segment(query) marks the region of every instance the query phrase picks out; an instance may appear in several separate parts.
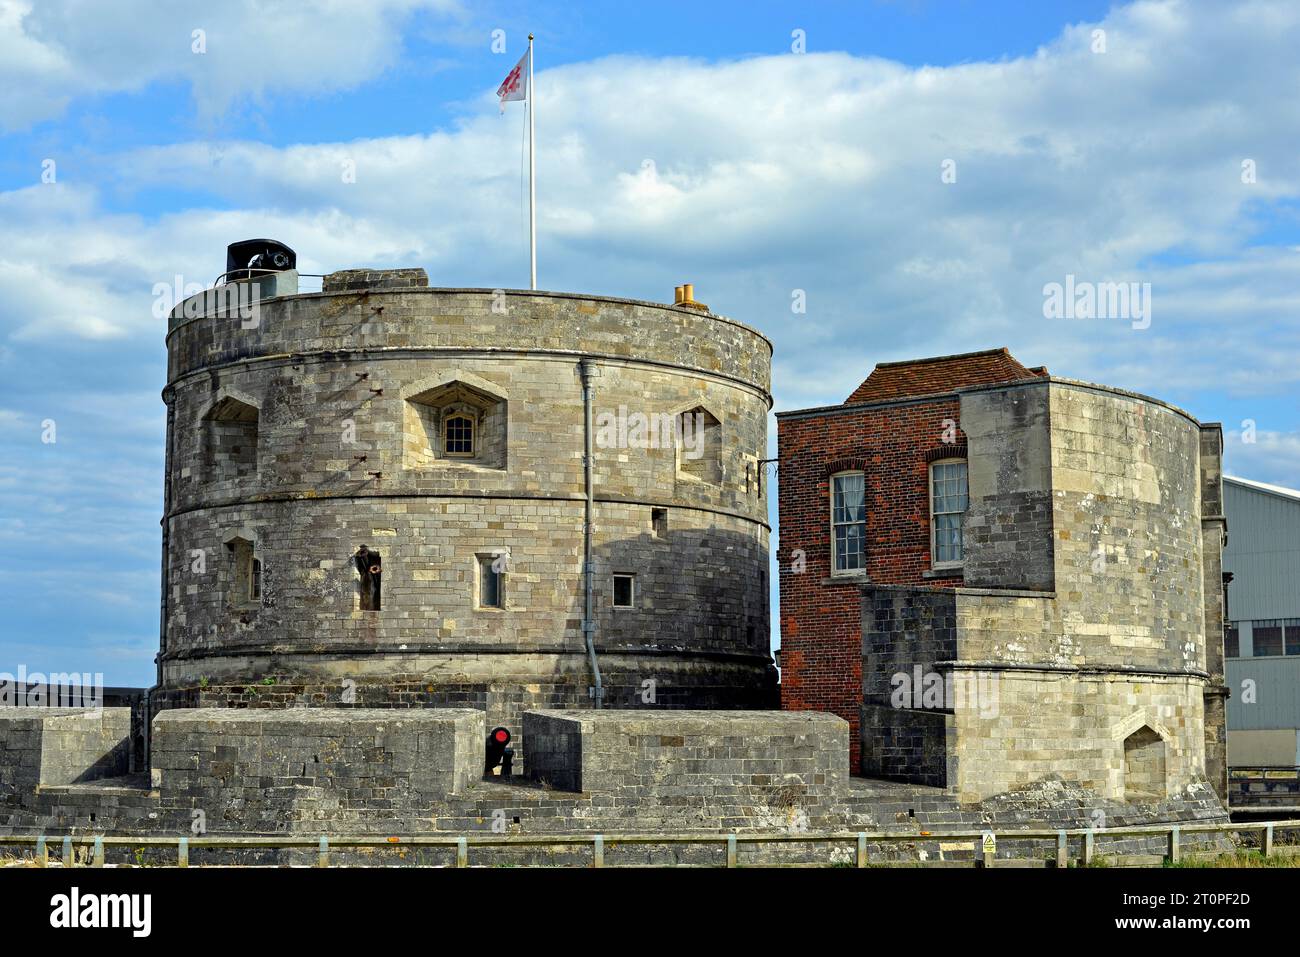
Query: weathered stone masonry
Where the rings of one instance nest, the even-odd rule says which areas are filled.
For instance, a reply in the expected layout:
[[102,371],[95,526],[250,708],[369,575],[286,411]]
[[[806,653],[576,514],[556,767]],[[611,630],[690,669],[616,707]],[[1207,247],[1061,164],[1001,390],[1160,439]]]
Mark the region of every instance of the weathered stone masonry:
[[[1098,811],[1114,826],[1155,821],[1223,821],[1224,813],[1207,787],[1139,804],[1117,803],[1056,779],[967,808],[939,788],[849,781],[846,723],[832,716],[807,712],[577,710],[525,712],[521,725],[529,770],[509,781],[483,777],[485,714],[479,709],[183,708],[161,712],[153,721],[151,775],[115,778],[114,759],[126,742],[126,708],[76,714],[36,708],[0,711],[0,738],[27,746],[0,754],[0,833],[90,835],[185,837],[258,834],[323,835],[605,835],[608,864],[724,863],[721,843],[703,846],[626,844],[619,834],[666,832],[866,832],[872,859],[970,859],[971,844],[944,838],[945,829],[1095,826]],[[739,844],[740,863],[853,862],[856,841],[823,844]],[[591,864],[591,845],[472,849],[470,863]],[[335,863],[451,865],[455,850],[386,848],[364,852],[330,851]],[[316,846],[296,851],[223,851],[191,847],[191,863],[314,863]],[[74,717],[87,767],[71,775],[69,761],[34,750],[33,740],[67,733]],[[1161,837],[1098,841],[1098,853],[1159,852]],[[1016,856],[1053,857],[1055,841],[1007,843]],[[884,845],[870,840],[874,830],[916,834],[914,842]],[[137,861],[135,848],[109,846],[108,862]],[[173,863],[175,849],[141,852],[152,862]],[[22,786],[11,786],[17,766],[26,769]]]
[[[594,412],[678,415],[699,410],[717,420],[703,471],[676,448],[596,448],[595,554],[596,640],[609,706],[766,707],[774,703],[775,675],[768,650],[767,521],[756,470],[765,449],[771,344],[745,326],[697,309],[574,295],[425,288],[420,271],[354,272],[327,277],[324,292],[263,301],[253,329],[233,314],[174,315],[169,336],[166,625],[160,664],[158,707],[228,705],[468,706],[487,709],[489,722],[516,725],[525,707],[589,707],[591,678],[581,635],[584,413],[577,363],[585,356],[596,367]],[[362,610],[354,553],[363,544],[382,555],[381,610]],[[457,413],[474,419],[479,445],[463,459],[444,454],[442,428]],[[482,563],[507,553],[500,608],[481,604]],[[612,608],[614,574],[634,575],[634,606]]]
[[[1008,367],[1002,378],[985,376],[944,393],[781,415],[783,706],[861,710],[858,766],[864,772],[941,786],[972,803],[1057,775],[1113,800],[1138,800],[1143,793],[1172,794],[1207,779],[1222,798],[1222,620],[1219,557],[1224,527],[1217,502],[1220,432],[1157,400],[1100,386],[1047,377],[1045,371]],[[899,551],[930,561],[926,464],[944,421],[959,424],[958,454],[968,463],[969,503],[963,519],[965,558],[958,569],[898,568]],[[866,575],[829,577],[829,475],[848,467],[865,471],[868,491]],[[958,694],[924,706],[897,698],[898,675],[933,675]],[[859,698],[842,683],[827,692],[826,677],[859,641],[863,665]],[[880,502],[913,503],[900,535],[870,513]],[[808,571],[793,572],[794,549],[806,551]],[[857,609],[844,595],[859,592]]]

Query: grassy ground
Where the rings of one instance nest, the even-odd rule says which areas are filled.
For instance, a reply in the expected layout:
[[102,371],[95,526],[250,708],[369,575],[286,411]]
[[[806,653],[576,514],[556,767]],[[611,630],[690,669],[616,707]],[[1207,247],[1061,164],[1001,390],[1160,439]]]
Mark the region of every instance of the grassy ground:
[[1300,855],[1276,855],[1265,857],[1257,851],[1242,850],[1232,853],[1226,853],[1211,858],[1185,859],[1175,864],[1166,864],[1165,867],[1194,868],[1300,868]]

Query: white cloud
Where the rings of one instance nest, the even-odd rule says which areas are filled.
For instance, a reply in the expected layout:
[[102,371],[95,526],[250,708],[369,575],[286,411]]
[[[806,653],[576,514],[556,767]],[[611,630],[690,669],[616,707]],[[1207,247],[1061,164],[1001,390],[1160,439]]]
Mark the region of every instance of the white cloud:
[[1243,432],[1238,430],[1225,430],[1224,455],[1224,473],[1293,489],[1300,489],[1300,431],[1257,431],[1253,442],[1242,441]]
[[[19,129],[59,114],[75,96],[139,90],[155,80],[188,80],[201,113],[212,118],[243,98],[324,92],[350,88],[381,73],[397,59],[403,26],[417,10],[453,15],[461,9],[457,0],[370,0],[360,3],[341,0],[238,0],[215,4],[205,0],[115,0],[111,3],[82,3],[75,0],[0,0],[0,131]],[[195,30],[204,31],[205,53],[195,53]]]
[[[778,407],[841,401],[878,361],[1008,344],[1025,362],[1162,396],[1214,385],[1243,396],[1285,391],[1300,381],[1295,364],[1300,253],[1280,247],[1247,248],[1254,210],[1300,195],[1300,167],[1291,132],[1300,126],[1300,99],[1261,93],[1297,87],[1300,8],[1261,0],[1236,7],[1168,0],[1118,8],[1106,18],[1107,53],[1090,52],[1091,24],[1075,26],[1031,57],[922,69],[843,54],[786,55],[727,62],[614,56],[539,73],[539,265],[543,287],[665,299],[678,281],[695,281],[700,299],[767,332],[776,342]],[[277,147],[250,142],[184,143],[140,150],[118,158],[119,189],[211,190],[229,210],[183,209],[154,221],[102,214],[93,193],[37,187],[1,197],[0,248],[12,250],[0,274],[0,328],[15,337],[157,335],[144,291],[178,273],[207,282],[221,269],[225,243],[253,235],[274,235],[298,249],[305,272],[359,265],[424,265],[436,285],[522,285],[527,264],[520,176],[520,112],[500,117],[487,90],[455,128],[430,134]],[[1069,274],[1088,281],[1150,281],[1154,302],[1152,328],[1140,332],[1125,321],[1043,319],[1042,287]],[[789,312],[793,289],[807,291],[807,315]],[[1258,183],[1241,183],[1242,158],[1257,162]],[[956,184],[939,179],[944,159],[956,161]],[[356,162],[356,183],[343,182],[343,162]],[[411,4],[385,4],[393,18]]]

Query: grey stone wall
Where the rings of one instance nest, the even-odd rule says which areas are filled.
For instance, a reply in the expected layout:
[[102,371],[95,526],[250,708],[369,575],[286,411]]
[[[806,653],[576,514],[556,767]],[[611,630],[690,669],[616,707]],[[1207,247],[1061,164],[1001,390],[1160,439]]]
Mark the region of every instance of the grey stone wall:
[[9,796],[39,786],[68,784],[125,774],[128,769],[130,750],[130,708],[81,709],[75,708],[24,708],[0,708],[0,736],[4,758],[0,762],[0,793]]
[[[1224,821],[1226,816],[1208,786],[1188,786],[1161,799],[1126,804],[1054,776],[983,802],[964,804],[945,789],[848,779],[846,725],[841,719],[817,713],[565,712],[529,713],[523,725],[539,778],[583,786],[581,792],[554,789],[526,779],[480,779],[484,728],[481,711],[290,709],[271,713],[224,709],[170,711],[154,721],[155,781],[125,778],[19,788],[9,771],[24,761],[16,750],[0,752],[0,833],[149,835],[169,837],[259,833],[304,835],[605,835],[607,864],[722,864],[723,843],[693,846],[619,842],[619,835],[660,831],[721,833],[866,832],[872,860],[968,860],[970,847],[943,837],[946,830],[1116,826],[1189,821]],[[853,862],[855,840],[738,845],[740,864]],[[471,849],[470,864],[591,864],[591,846]],[[331,850],[335,863],[385,865],[454,863],[453,849],[386,846],[360,851]],[[314,863],[314,847],[295,851],[225,851],[191,848],[191,863]],[[1158,837],[1098,840],[1098,852],[1160,852]],[[1054,841],[1000,844],[1012,857],[1053,857]],[[20,742],[19,727],[61,720],[44,712],[30,718],[15,715],[4,740]],[[886,845],[869,839],[875,830],[916,833],[915,841]],[[136,848],[109,847],[109,863],[136,862]],[[143,852],[152,863],[173,863],[175,850]]]
[[[365,703],[369,705],[462,704],[489,708],[489,722],[517,725],[525,707],[586,706],[590,682],[582,634],[583,408],[577,360],[586,356],[596,365],[594,413],[677,414],[703,405],[720,422],[717,481],[702,481],[682,468],[677,448],[597,448],[594,453],[597,647],[609,664],[607,703],[699,707],[774,706],[775,675],[768,650],[768,524],[756,469],[766,450],[770,343],[738,322],[673,306],[557,294],[408,288],[421,277],[358,272],[332,277],[328,292],[263,302],[256,327],[246,329],[236,316],[212,315],[186,320],[178,307],[169,336],[169,509],[166,540],[167,618],[159,705],[280,703],[287,688],[294,704]],[[493,407],[480,424],[503,446],[469,462],[412,454],[425,429],[411,400],[457,383]],[[256,471],[243,475],[205,465],[205,417],[227,400],[257,411]],[[382,611],[362,611],[352,554],[363,543],[383,555]],[[479,607],[479,559],[508,551],[503,608]],[[261,572],[261,598],[255,603],[230,600],[245,586],[231,541],[253,541]],[[612,575],[636,575],[634,608],[612,608]],[[654,523],[655,510],[666,510],[666,530]]]
[[[1202,500],[1206,468],[1214,472],[1201,425],[1181,411],[1149,398],[1089,384],[1054,379],[1023,385],[978,388],[962,392],[962,426],[968,437],[971,492],[965,584],[929,601],[952,602],[955,639],[945,619],[917,617],[917,636],[896,640],[894,618],[879,611],[883,599],[868,589],[864,595],[864,693],[877,749],[913,766],[914,779],[934,782],[940,741],[948,743],[947,786],[966,803],[982,802],[1055,775],[1112,800],[1134,799],[1133,783],[1164,762],[1163,796],[1197,785],[1222,774],[1206,749],[1217,733],[1210,662],[1222,654],[1221,589],[1208,586],[1219,578],[1215,523],[1203,533],[1203,520],[1218,507]],[[946,721],[889,714],[879,698],[888,674],[935,662],[934,646],[944,643],[955,649],[949,661],[934,664],[959,686],[979,692],[966,706],[956,703]]]
[[259,832],[273,832],[328,823],[333,828],[359,827],[428,812],[435,802],[466,793],[483,772],[485,728],[483,712],[471,709],[291,709],[260,711],[221,709],[177,709],[161,713],[153,723],[151,786],[159,791],[161,803],[177,811],[203,812],[205,827],[215,830],[246,828]]
[[1055,578],[1052,485],[1050,387],[1045,383],[1012,390],[977,391],[961,395],[960,421],[967,438],[969,505],[964,525],[966,555],[963,570],[963,583],[975,587],[1052,590]]
[[936,683],[943,685],[951,674],[950,665],[957,657],[955,596],[950,589],[935,590],[896,586],[867,585],[863,589],[863,659],[864,695],[861,722],[861,764],[864,774],[942,787],[947,785],[956,768],[957,753],[952,749],[952,703],[945,692],[941,701],[927,701]]
[[1228,772],[1226,714],[1229,694],[1225,671],[1224,631],[1227,614],[1223,581],[1223,553],[1228,532],[1222,496],[1222,428],[1216,423],[1208,423],[1201,426],[1200,443],[1200,473],[1201,477],[1203,578],[1205,619],[1205,666],[1208,676],[1204,699],[1206,772],[1221,800],[1228,802]]
[[848,724],[835,716],[812,712],[780,712],[764,713],[687,711],[663,712],[606,710],[587,712],[540,711],[525,714],[524,736],[529,745],[527,771],[531,779],[559,788],[597,792],[672,803],[754,801],[780,794],[797,795],[803,802],[844,791],[848,777]]

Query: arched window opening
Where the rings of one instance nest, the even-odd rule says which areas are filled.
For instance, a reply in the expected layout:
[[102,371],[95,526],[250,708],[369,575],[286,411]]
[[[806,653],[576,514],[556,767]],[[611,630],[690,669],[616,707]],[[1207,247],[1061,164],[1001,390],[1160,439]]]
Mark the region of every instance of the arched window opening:
[[1164,800],[1167,796],[1166,781],[1166,744],[1157,732],[1148,726],[1143,726],[1124,740],[1124,801],[1132,803]]

